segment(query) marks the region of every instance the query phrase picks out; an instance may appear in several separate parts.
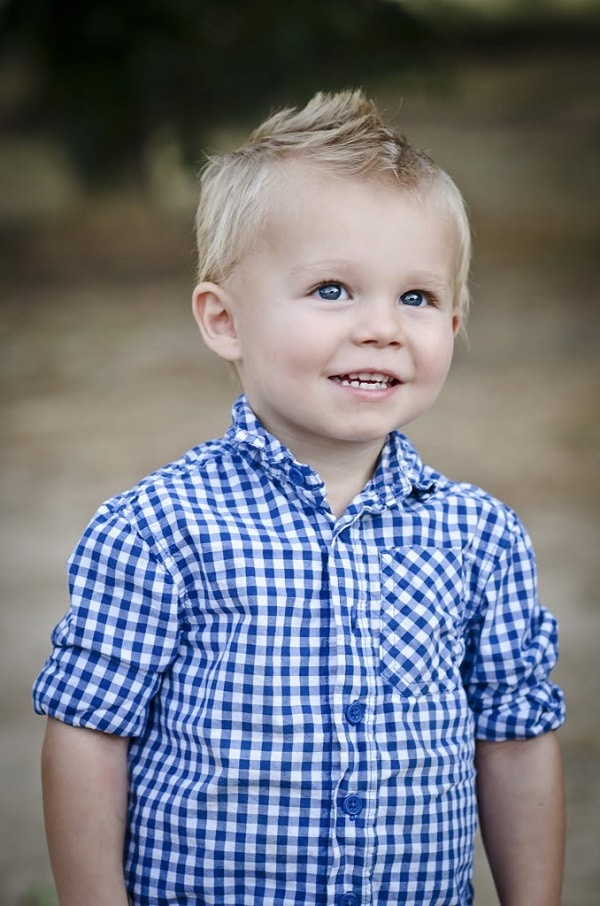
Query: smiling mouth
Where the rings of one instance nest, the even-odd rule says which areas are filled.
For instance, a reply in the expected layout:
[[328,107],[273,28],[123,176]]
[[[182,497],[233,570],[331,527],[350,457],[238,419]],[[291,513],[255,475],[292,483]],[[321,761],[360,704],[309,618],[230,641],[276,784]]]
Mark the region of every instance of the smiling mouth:
[[377,390],[384,390],[394,386],[400,383],[398,379],[390,375],[381,373],[365,372],[359,372],[332,376],[331,380],[336,383],[341,385],[358,389]]

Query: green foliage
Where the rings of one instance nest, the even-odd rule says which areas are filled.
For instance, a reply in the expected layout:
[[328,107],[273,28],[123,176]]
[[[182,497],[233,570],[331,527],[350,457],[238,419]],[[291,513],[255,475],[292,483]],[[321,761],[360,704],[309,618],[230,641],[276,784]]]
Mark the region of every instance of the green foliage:
[[162,132],[173,136],[189,159],[196,160],[209,127],[241,118],[249,122],[281,104],[305,100],[315,90],[359,85],[374,75],[399,73],[410,64],[418,65],[427,42],[427,28],[415,14],[388,0],[173,0],[8,0],[3,11],[5,37],[13,51],[25,55],[37,76],[27,113],[29,120],[62,136],[79,171],[90,183],[140,174],[144,150],[153,136]]

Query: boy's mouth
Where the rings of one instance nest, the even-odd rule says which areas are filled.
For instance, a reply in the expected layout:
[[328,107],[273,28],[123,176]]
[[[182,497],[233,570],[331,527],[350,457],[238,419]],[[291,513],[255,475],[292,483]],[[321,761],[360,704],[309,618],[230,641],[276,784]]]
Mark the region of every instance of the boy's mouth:
[[359,389],[385,390],[400,383],[399,380],[391,375],[377,372],[359,372],[331,376],[331,381],[342,385]]

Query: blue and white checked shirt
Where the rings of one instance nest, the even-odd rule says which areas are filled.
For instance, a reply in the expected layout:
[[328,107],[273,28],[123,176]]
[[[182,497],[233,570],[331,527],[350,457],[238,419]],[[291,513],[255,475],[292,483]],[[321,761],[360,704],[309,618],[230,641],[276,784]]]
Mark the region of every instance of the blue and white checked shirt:
[[472,902],[471,873],[476,812],[473,766],[475,737],[497,740],[535,735],[559,726],[564,718],[562,695],[547,679],[556,658],[556,621],[537,603],[534,557],[522,526],[511,511],[475,487],[453,483],[423,465],[409,442],[399,433],[390,434],[374,477],[337,521],[328,510],[322,480],[262,429],[242,396],[234,407],[234,423],[224,438],[201,445],[101,507],[70,559],[71,608],[53,632],[54,649],[34,687],[35,710],[73,724],[130,737],[130,798],[125,873],[132,904],[227,904],[231,906],[411,906],[463,906]]

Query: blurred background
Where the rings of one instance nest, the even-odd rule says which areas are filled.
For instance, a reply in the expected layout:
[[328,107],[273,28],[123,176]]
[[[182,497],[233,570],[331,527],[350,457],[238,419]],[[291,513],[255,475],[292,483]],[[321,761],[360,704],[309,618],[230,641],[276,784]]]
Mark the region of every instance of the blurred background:
[[[468,343],[460,341],[448,386],[436,408],[407,430],[427,461],[454,477],[479,483],[517,509],[533,537],[539,562],[542,597],[562,623],[562,653],[555,677],[566,689],[570,717],[562,733],[568,783],[569,827],[565,906],[595,906],[600,900],[600,755],[598,635],[599,276],[598,255],[600,148],[600,12],[599,3],[471,0],[289,0],[285,4],[263,0],[119,0],[0,0],[0,396],[2,407],[0,585],[0,906],[50,906],[54,901],[43,833],[38,762],[44,721],[31,713],[30,686],[49,651],[49,633],[67,606],[64,561],[98,503],[227,425],[235,388],[225,367],[203,349],[189,312],[194,270],[193,218],[197,175],[207,152],[232,147],[276,105],[304,102],[315,89],[363,85],[395,124],[451,173],[467,197],[474,228],[473,306]],[[476,879],[477,906],[497,903],[479,846]]]

